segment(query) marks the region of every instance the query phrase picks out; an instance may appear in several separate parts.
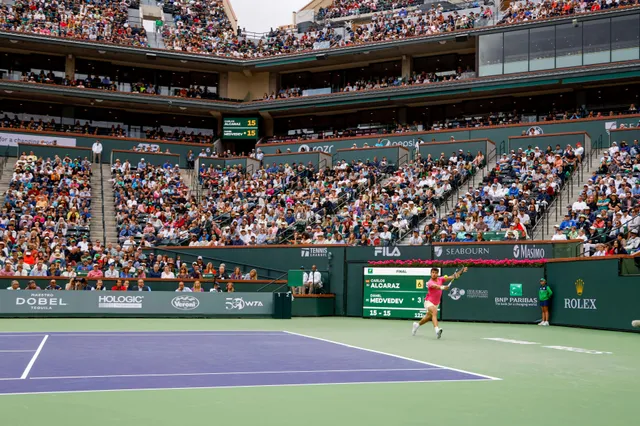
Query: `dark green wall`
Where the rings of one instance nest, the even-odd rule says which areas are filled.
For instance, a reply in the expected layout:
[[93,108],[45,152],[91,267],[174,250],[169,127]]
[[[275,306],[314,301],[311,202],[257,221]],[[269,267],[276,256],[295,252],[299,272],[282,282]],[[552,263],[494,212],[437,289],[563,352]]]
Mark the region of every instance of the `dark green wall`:
[[[21,134],[31,136],[40,135],[52,137],[62,137],[76,140],[76,146],[80,147],[91,148],[94,142],[98,139],[103,144],[102,163],[110,163],[112,149],[131,150],[135,147],[145,148],[146,147],[156,148],[160,151],[165,152],[168,148],[171,153],[180,155],[180,167],[186,167],[187,154],[190,149],[196,157],[202,149],[208,147],[213,150],[213,145],[209,144],[189,143],[127,138],[121,138],[100,136],[82,135],[70,133],[46,132],[40,132],[10,129],[2,129],[3,132],[8,133]],[[11,156],[16,155],[17,149],[9,149],[7,153]]]
[[575,147],[578,142],[582,144],[586,152],[590,152],[590,139],[588,135],[584,133],[563,133],[559,134],[547,134],[532,136],[525,136],[509,137],[509,150],[517,151],[521,147],[524,151],[531,145],[534,149],[537,145],[543,153],[549,145],[554,149],[558,143],[563,150],[568,145]]
[[337,151],[334,157],[335,162],[343,160],[349,163],[360,160],[365,161],[369,160],[373,161],[375,157],[380,161],[385,156],[389,164],[401,166],[410,160],[410,154],[407,148],[396,146],[391,146],[389,147],[377,147],[353,149],[342,149]]
[[319,140],[289,143],[270,143],[257,145],[265,154],[272,153],[277,149],[283,151],[288,148],[292,151],[297,151],[302,148],[321,151],[333,154],[339,149],[350,148],[355,143],[357,147],[361,147],[366,143],[370,146],[374,146],[379,138],[386,145],[401,145],[407,147],[412,153],[419,138],[424,142],[444,142],[449,141],[452,135],[456,140],[483,139],[489,139],[495,142],[497,151],[501,153],[506,152],[508,148],[508,141],[510,136],[520,136],[532,127],[537,127],[544,133],[585,132],[589,134],[594,145],[601,140],[604,147],[609,147],[609,134],[605,126],[609,123],[615,123],[619,128],[621,124],[630,125],[636,125],[640,116],[609,117],[598,119],[574,120],[548,122],[526,123],[514,125],[424,132],[378,135],[370,137],[363,137]]
[[73,147],[63,146],[46,145],[24,144],[20,143],[17,148],[18,156],[22,155],[23,153],[30,154],[31,152],[38,157],[45,159],[49,158],[53,159],[56,155],[63,159],[66,156],[73,158],[79,157],[83,159],[88,158],[91,162],[92,158],[92,152],[90,148]]
[[610,131],[610,142],[617,142],[618,146],[623,141],[627,141],[627,144],[631,146],[636,139],[640,140],[640,128],[634,127],[635,128],[618,129]]
[[332,167],[332,156],[319,152],[315,151],[313,152],[299,152],[275,154],[266,154],[263,158],[263,162],[266,167],[275,163],[276,165],[283,164],[287,164],[291,165],[294,163],[307,165],[310,161],[317,170],[320,168]]
[[179,155],[159,153],[140,152],[128,150],[113,150],[111,153],[111,164],[115,163],[117,159],[124,163],[127,159],[135,168],[142,158],[144,158],[146,163],[156,166],[162,166],[167,160],[171,165],[180,164],[181,160]]
[[483,140],[471,140],[467,141],[461,140],[453,142],[439,142],[435,143],[429,142],[420,145],[420,153],[423,158],[425,158],[430,154],[435,158],[439,158],[442,153],[448,158],[451,157],[453,152],[458,153],[458,150],[462,149],[465,154],[469,152],[474,156],[480,151],[487,157],[492,156],[496,145],[485,139]]

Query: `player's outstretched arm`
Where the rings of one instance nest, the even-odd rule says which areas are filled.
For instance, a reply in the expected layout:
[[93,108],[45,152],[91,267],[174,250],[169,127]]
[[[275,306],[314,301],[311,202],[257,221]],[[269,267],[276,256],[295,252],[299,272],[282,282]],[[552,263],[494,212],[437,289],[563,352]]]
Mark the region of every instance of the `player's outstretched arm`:
[[460,271],[456,271],[452,276],[448,276],[444,277],[445,282],[449,282],[459,278],[463,273],[467,272],[468,268],[466,267],[465,267]]

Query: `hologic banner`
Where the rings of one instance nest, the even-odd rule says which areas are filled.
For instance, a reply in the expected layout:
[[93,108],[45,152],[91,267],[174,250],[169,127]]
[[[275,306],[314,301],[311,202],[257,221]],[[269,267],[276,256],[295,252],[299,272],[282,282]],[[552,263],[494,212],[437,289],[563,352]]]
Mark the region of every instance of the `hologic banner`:
[[17,147],[19,143],[22,144],[48,145],[67,146],[76,146],[76,138],[59,137],[47,136],[41,133],[25,134],[0,132],[0,146],[6,146]]
[[[538,299],[539,280],[544,276],[544,268],[471,268],[458,279],[454,280],[449,291],[444,291],[442,295],[442,316],[444,320],[533,323],[541,317]],[[454,273],[454,269],[446,268],[442,273],[450,275]]]
[[0,316],[42,316],[53,315],[57,316],[86,314],[93,315],[103,314],[129,316],[159,315],[174,316],[251,316],[255,315],[262,316],[272,315],[274,307],[274,293],[189,293],[167,292],[141,292],[131,291],[127,292],[65,291],[36,291],[24,290],[18,291],[0,290]]

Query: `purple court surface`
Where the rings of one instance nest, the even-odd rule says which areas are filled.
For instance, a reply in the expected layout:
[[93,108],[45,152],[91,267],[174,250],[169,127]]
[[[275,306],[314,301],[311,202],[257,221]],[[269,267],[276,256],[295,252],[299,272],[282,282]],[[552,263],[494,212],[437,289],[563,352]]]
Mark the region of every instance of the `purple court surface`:
[[289,386],[370,383],[500,380],[491,377],[305,335],[289,332],[267,331],[180,331],[174,332],[63,332],[41,333],[0,333],[0,395],[73,392],[240,387]]

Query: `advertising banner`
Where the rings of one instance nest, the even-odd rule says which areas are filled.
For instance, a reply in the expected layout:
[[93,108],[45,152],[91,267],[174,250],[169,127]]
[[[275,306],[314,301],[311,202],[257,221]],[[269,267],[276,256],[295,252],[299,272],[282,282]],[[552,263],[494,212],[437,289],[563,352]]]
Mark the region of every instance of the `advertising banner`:
[[550,324],[555,325],[563,325],[622,330],[633,330],[630,322],[640,318],[640,310],[637,305],[640,298],[640,280],[636,277],[631,276],[625,277],[619,276],[617,259],[574,262],[551,263],[547,265],[547,280],[553,291],[550,310]]
[[[443,308],[443,319],[448,320],[504,322],[533,323],[541,317],[538,299],[539,280],[544,276],[544,268],[471,268],[458,279],[453,282],[449,291],[443,292],[442,304]],[[447,268],[444,274],[453,274],[456,270]]]
[[0,132],[0,146],[6,146],[17,147],[19,143],[29,144],[44,145],[71,146],[76,146],[76,139],[74,138],[51,136],[47,136],[43,134],[39,133],[25,134]]
[[485,243],[445,243],[440,245],[436,244],[433,245],[434,260],[475,259],[501,259],[532,260],[553,258],[553,244],[531,244],[519,242],[514,244],[494,243],[489,244]]
[[19,291],[1,290],[0,295],[0,316],[15,316],[80,315],[84,314],[97,315],[103,314],[114,315],[147,315],[187,316],[191,315],[210,316],[249,316],[256,315],[263,316],[272,315],[274,293],[188,293],[162,292],[130,292],[60,291],[37,291],[23,290]]

